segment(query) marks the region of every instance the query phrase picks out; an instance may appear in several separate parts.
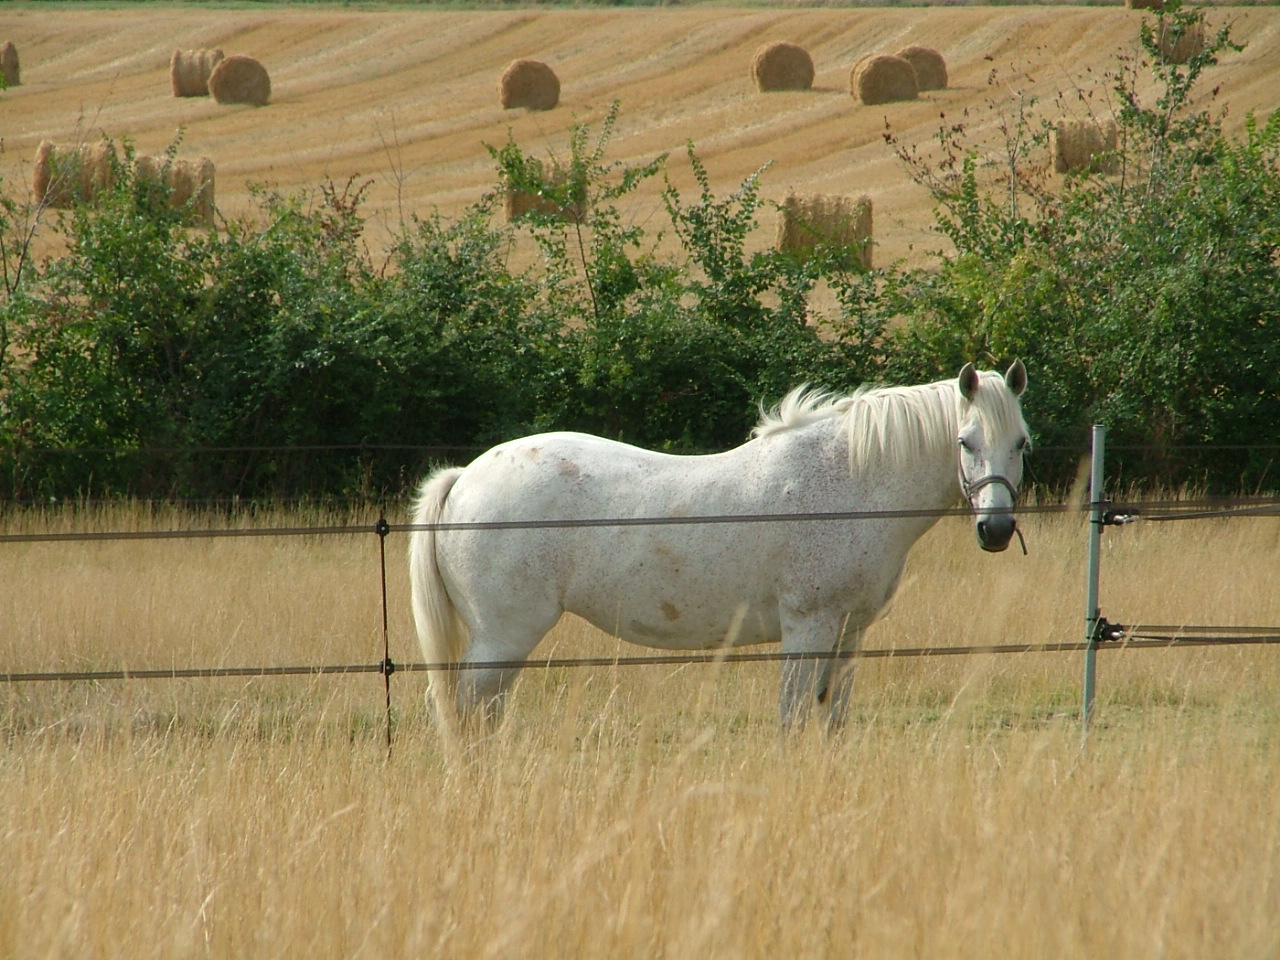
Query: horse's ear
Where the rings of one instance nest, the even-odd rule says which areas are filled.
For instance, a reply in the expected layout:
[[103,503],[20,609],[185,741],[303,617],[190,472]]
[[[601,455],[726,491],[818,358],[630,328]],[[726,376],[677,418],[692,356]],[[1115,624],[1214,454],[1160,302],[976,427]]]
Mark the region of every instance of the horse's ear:
[[961,369],[958,379],[958,385],[961,395],[971,403],[975,399],[980,383],[980,377],[977,370],[971,361]]
[[1005,374],[1005,380],[1008,387],[1015,396],[1020,396],[1025,390],[1027,383],[1027,375],[1025,367],[1020,359],[1016,359]]

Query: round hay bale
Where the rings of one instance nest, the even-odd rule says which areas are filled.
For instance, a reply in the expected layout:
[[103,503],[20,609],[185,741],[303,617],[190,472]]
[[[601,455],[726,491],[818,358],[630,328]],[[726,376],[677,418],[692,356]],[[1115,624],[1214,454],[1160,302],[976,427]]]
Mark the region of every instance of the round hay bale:
[[257,106],[265,105],[270,99],[271,87],[268,73],[260,62],[248,56],[234,55],[221,60],[213,69],[208,78],[209,93],[218,104],[249,104]]
[[948,76],[945,60],[939,51],[919,45],[911,45],[899,51],[894,55],[909,62],[916,73],[919,92],[947,88]]
[[888,55],[875,55],[861,60],[852,70],[850,80],[850,92],[866,105],[871,105],[916,99],[920,90],[915,70],[909,62],[899,57]]
[[789,193],[779,208],[779,217],[775,240],[775,249],[802,261],[808,258],[818,246],[824,247],[850,268],[870,269],[872,265],[873,225],[872,201],[869,196],[852,197],[817,194],[801,195]]
[[215,209],[214,199],[215,169],[213,161],[207,157],[193,159],[140,155],[135,158],[135,178],[161,185],[165,188],[168,206],[174,209],[186,209],[192,222],[213,225]]
[[111,188],[114,184],[117,159],[114,145],[106,139],[98,142],[69,149],[60,148],[48,141],[42,141],[38,146],[33,173],[33,193],[38,204],[53,208],[68,208],[79,202],[90,202],[97,193]]
[[796,90],[807,90],[811,88],[815,74],[813,63],[809,53],[799,46],[785,42],[773,42],[758,48],[751,63],[751,76],[758,90],[762,92]]
[[508,221],[514,221],[531,213],[535,213],[573,223],[584,222],[587,205],[584,184],[576,184],[570,192],[563,189],[569,181],[569,172],[555,165],[548,171],[540,159],[529,158],[529,179],[522,187],[508,180],[505,192],[505,211]]
[[33,192],[36,203],[54,207],[66,204],[60,183],[55,182],[55,175],[53,167],[53,158],[57,148],[50,142],[42,140],[37,149],[33,173]]
[[1175,38],[1173,24],[1162,20],[1159,26],[1158,39],[1158,48],[1163,62],[1171,64],[1185,64],[1193,57],[1201,53],[1205,47],[1205,33],[1203,20],[1198,20],[1184,31],[1180,37]]
[[585,218],[585,204],[577,202],[562,206],[552,199],[524,190],[508,188],[505,195],[504,208],[507,221],[513,221],[534,212],[570,223],[581,223]]
[[209,224],[214,222],[215,207],[214,200],[215,178],[215,166],[211,158],[202,156],[194,159],[178,159],[173,163],[171,203],[175,206],[189,207],[193,220]]
[[1086,172],[1116,173],[1119,168],[1119,159],[1116,153],[1118,142],[1118,130],[1114,120],[1102,123],[1092,120],[1077,120],[1064,118],[1057,121],[1053,131],[1052,144],[1054,167],[1056,173]]
[[171,58],[170,69],[171,90],[174,97],[196,97],[209,95],[208,80],[215,66],[225,58],[222,49],[192,49],[190,50],[175,50]]
[[499,97],[503,109],[525,108],[533,110],[551,110],[558,104],[560,92],[560,82],[552,69],[545,62],[529,59],[517,59],[507,66],[499,80]]
[[0,74],[3,78],[5,87],[15,87],[20,85],[20,65],[17,50],[12,41],[6,40],[0,46]]

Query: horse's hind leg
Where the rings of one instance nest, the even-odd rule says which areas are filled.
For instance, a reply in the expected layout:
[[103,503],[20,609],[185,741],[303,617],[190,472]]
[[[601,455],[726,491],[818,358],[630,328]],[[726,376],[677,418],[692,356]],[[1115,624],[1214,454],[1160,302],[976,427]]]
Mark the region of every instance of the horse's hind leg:
[[519,673],[520,667],[498,668],[471,665],[490,662],[487,658],[474,660],[468,657],[459,664],[460,673],[457,688],[457,707],[460,715],[467,720],[477,719],[488,725],[496,724],[503,714],[506,697]]
[[457,701],[459,713],[464,717],[479,717],[493,724],[501,719],[507,694],[513,685],[527,657],[541,639],[555,624],[559,617],[559,609],[553,611],[547,610],[541,617],[531,610],[521,617],[508,617],[499,622],[473,627],[471,643],[459,666]]

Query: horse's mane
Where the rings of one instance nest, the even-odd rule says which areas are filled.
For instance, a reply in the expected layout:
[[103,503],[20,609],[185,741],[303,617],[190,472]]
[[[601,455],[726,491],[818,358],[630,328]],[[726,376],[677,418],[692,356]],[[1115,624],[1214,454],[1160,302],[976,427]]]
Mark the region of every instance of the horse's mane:
[[[923,385],[900,387],[864,387],[845,397],[804,385],[789,392],[772,411],[764,412],[751,435],[763,437],[790,431],[824,420],[843,417],[848,439],[850,467],[855,474],[868,465],[887,462],[901,467],[922,456],[938,455],[955,447],[961,401],[957,380],[951,379]],[[989,371],[981,373],[981,383],[974,406],[989,433],[1005,435],[1023,422],[1017,398],[1006,386],[1001,374]]]

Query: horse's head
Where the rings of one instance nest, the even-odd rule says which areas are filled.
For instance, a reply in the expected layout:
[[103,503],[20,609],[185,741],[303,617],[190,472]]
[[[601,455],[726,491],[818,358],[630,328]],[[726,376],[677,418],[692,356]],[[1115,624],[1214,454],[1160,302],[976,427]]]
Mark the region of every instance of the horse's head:
[[1030,447],[1030,440],[1018,399],[1025,389],[1027,377],[1024,365],[1018,359],[1002,377],[997,373],[977,371],[973,364],[966,364],[959,374],[960,413],[958,418],[959,474],[960,487],[976,516],[976,530],[979,543],[984,550],[996,552],[1006,549],[1017,527],[1013,510],[1023,471],[1023,457]]

